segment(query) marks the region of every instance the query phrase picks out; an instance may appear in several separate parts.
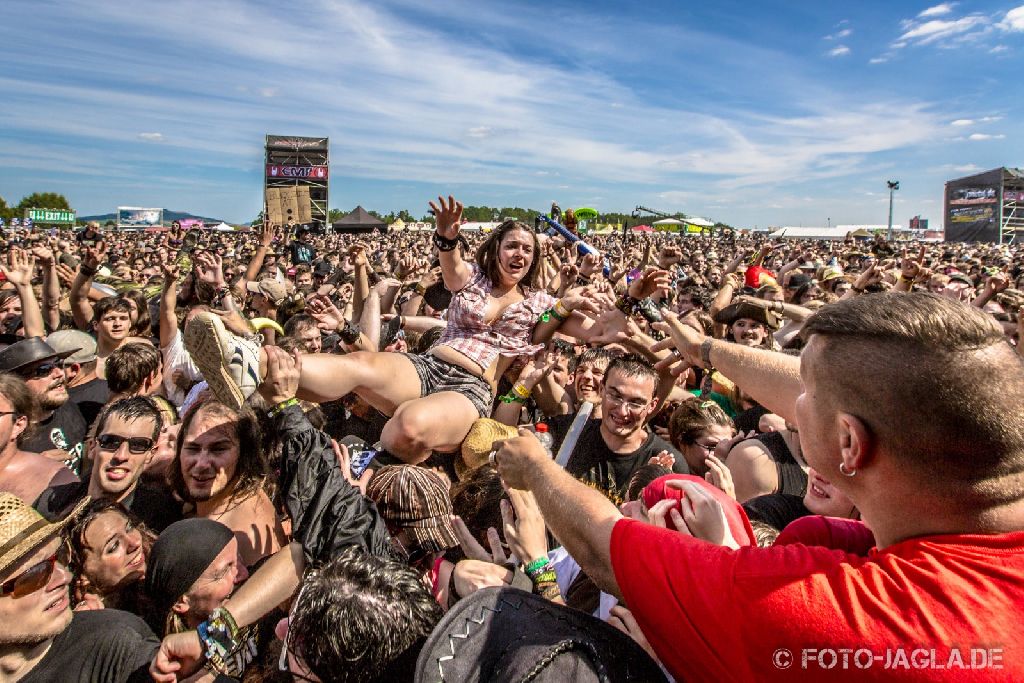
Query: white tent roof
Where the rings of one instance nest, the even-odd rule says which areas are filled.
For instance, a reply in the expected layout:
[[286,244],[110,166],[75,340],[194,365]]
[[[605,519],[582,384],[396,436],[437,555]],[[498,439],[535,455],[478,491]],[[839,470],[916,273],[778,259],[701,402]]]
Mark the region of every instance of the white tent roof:
[[223,232],[234,231],[234,227],[226,223],[223,222],[211,228],[211,229]]
[[479,231],[488,231],[492,230],[498,226],[501,222],[494,222],[489,221],[485,222],[466,222],[460,225],[460,230]]
[[709,227],[714,226],[714,222],[700,217],[690,217],[684,220],[685,224],[700,226],[705,227]]
[[[843,240],[850,233],[860,230],[874,231],[887,229],[887,225],[837,225],[829,227],[821,226],[817,227],[809,226],[787,226],[774,229],[771,233],[772,238],[816,239]],[[894,230],[903,231],[902,226],[893,225]]]
[[668,218],[656,221],[651,225],[685,225],[684,221],[672,218]]

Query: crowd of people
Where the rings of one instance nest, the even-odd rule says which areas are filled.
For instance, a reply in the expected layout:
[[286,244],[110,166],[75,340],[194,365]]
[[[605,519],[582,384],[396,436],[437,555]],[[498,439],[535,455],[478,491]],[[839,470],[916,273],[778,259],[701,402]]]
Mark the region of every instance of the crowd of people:
[[487,234],[462,231],[462,204],[441,196],[431,203],[435,233],[323,234],[301,226],[271,226],[230,234],[191,230],[116,232],[91,225],[72,234],[13,229],[0,243],[0,681],[646,681],[868,678],[1010,680],[1024,678],[1024,578],[1024,346],[1024,249],[1011,245],[771,240],[763,234],[595,236],[589,248],[509,219]]

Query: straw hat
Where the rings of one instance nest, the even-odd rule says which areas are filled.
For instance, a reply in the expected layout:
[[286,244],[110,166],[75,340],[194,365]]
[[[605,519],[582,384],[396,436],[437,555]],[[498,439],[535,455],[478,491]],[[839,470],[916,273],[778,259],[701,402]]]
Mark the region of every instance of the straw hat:
[[62,531],[65,526],[75,518],[90,499],[86,496],[64,519],[55,523],[50,523],[33,508],[18,497],[10,493],[0,493],[0,575],[32,552],[45,542]]
[[461,480],[478,467],[488,463],[489,455],[494,446],[495,442],[519,437],[518,429],[489,418],[480,418],[475,421],[462,444],[460,457],[456,457],[455,464],[456,473]]

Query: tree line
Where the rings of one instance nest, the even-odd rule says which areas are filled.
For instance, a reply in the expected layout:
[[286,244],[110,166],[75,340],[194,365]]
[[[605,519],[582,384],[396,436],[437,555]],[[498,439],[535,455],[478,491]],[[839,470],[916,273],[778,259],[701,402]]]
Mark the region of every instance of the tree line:
[[0,215],[6,224],[10,224],[11,219],[16,218],[20,219],[24,218],[25,209],[32,208],[40,208],[58,210],[73,210],[68,201],[62,194],[50,192],[37,193],[28,194],[20,200],[17,205],[9,206],[4,198],[0,196]]

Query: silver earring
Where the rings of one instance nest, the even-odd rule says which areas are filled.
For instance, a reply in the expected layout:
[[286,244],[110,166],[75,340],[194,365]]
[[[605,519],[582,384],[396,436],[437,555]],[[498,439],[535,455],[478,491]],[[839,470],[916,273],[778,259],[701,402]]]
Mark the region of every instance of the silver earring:
[[846,463],[839,463],[839,470],[844,476],[848,477],[852,477],[857,474],[857,470],[847,470],[845,464]]

